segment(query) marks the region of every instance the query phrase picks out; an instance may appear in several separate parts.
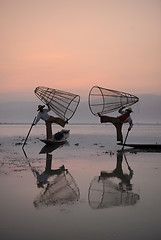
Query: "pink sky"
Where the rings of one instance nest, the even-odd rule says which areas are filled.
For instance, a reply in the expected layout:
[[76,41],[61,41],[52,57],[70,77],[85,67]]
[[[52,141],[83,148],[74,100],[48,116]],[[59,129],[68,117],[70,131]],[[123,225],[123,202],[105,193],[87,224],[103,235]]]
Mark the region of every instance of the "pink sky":
[[29,98],[33,94],[33,90],[38,86],[45,86],[68,91],[82,95],[87,95],[91,87],[95,85],[127,92],[134,94],[146,93],[161,94],[161,0],[54,0],[0,0],[1,43],[0,46],[0,80],[1,84],[0,93],[10,96],[12,93],[17,95],[25,93]]

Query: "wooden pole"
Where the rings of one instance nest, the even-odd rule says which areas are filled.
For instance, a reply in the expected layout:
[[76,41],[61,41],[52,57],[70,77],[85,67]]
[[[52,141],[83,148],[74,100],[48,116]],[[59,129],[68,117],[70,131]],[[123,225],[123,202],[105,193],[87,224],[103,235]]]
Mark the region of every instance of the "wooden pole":
[[22,150],[23,149],[26,143],[30,133],[32,129],[34,123],[36,119],[36,117],[35,117],[32,123],[28,133],[24,142],[22,146]]
[[129,131],[129,127],[128,130],[123,144],[122,150],[124,150],[124,147],[128,136],[130,129]]

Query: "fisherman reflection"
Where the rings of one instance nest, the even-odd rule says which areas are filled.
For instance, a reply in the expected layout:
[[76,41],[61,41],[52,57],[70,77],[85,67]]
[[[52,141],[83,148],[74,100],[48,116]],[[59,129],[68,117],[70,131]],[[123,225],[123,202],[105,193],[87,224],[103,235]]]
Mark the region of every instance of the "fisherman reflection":
[[132,184],[130,182],[133,176],[133,171],[130,167],[127,161],[126,156],[127,155],[124,155],[125,159],[126,162],[128,166],[129,174],[125,173],[124,175],[122,167],[123,157],[123,151],[118,151],[117,155],[117,159],[116,168],[110,173],[104,172],[106,171],[101,171],[100,178],[100,179],[107,178],[116,177],[122,181],[119,183],[119,187],[118,190],[122,190],[123,191],[128,190],[132,190]]
[[[133,176],[133,171],[130,167],[124,154],[122,150],[117,153],[117,160],[116,167],[112,172],[108,172],[102,171],[101,172],[99,177],[95,177],[92,181],[89,188],[88,198],[90,206],[94,209],[103,208],[107,208],[119,206],[127,206],[136,204],[140,196],[136,193],[132,192],[133,188],[133,185],[131,184],[131,180]],[[124,174],[122,165],[123,161],[123,155],[125,158],[125,160],[128,167],[129,173],[125,173]]]
[[62,142],[64,143],[57,143],[50,145],[45,145],[41,150],[39,154],[46,154],[46,162],[45,171],[41,173],[40,173],[34,168],[32,168],[33,173],[37,179],[37,187],[41,188],[45,187],[43,186],[50,183],[49,180],[51,177],[52,176],[56,175],[60,175],[61,173],[66,171],[67,173],[67,169],[65,169],[64,165],[63,165],[57,169],[52,169],[52,155],[51,153],[55,150],[68,144],[66,141],[66,143]]
[[63,172],[68,171],[67,168],[66,170],[63,164],[60,168],[52,170],[51,168],[52,154],[48,154],[47,152],[47,158],[45,171],[40,174],[36,169],[32,169],[33,172],[37,179],[37,187],[42,188],[44,188],[44,185],[49,185],[50,183],[49,178],[54,175],[59,175]]
[[[32,168],[32,170],[37,179],[37,187],[42,189],[41,191],[35,199],[33,203],[36,208],[38,209],[42,208],[59,204],[67,204],[72,203],[79,200],[80,194],[79,189],[76,184],[75,181],[69,172],[65,167],[64,165],[57,169],[53,169],[51,168],[52,164],[52,155],[47,151],[52,151],[52,147],[47,147],[42,149],[40,153],[45,153],[46,150],[46,162],[45,171],[40,174],[36,169]],[[59,147],[58,146],[54,146],[54,150]]]

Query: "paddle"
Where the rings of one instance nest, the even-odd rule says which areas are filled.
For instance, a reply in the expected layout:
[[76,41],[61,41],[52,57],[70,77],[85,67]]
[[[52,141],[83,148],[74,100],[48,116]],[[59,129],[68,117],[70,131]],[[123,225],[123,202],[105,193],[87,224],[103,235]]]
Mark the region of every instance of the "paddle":
[[125,153],[123,153],[124,158],[129,170],[131,170],[131,169],[127,160]]
[[123,144],[122,150],[124,150],[124,147],[129,133],[130,129],[128,127],[128,130]]
[[36,119],[36,117],[35,117],[32,123],[28,133],[24,142],[22,146],[22,150],[23,149],[26,143],[30,133],[32,129],[34,123]]

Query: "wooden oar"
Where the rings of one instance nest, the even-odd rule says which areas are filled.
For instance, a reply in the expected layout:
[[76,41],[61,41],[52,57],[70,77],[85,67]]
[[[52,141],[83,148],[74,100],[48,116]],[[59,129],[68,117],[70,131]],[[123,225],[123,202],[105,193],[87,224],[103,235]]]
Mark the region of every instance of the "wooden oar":
[[23,149],[26,143],[30,133],[32,129],[34,123],[36,119],[36,117],[35,117],[32,123],[28,133],[24,142],[22,146]]
[[128,130],[123,144],[122,150],[124,150],[124,147],[128,136],[130,129],[129,131],[129,127]]
[[125,153],[123,153],[124,158],[129,170],[131,170],[131,169],[127,160]]

